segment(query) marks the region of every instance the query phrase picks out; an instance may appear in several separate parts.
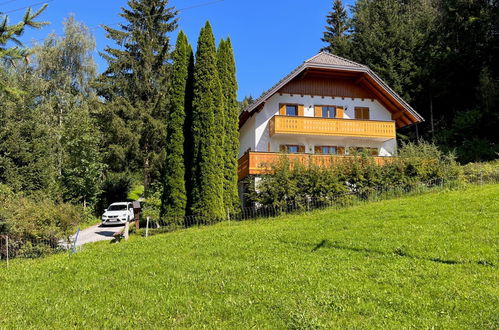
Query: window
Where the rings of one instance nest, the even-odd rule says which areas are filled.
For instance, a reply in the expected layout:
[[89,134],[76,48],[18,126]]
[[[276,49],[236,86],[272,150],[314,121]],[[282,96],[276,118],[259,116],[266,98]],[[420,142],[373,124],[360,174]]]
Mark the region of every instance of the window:
[[337,147],[335,146],[316,146],[315,149],[315,153],[318,154],[337,154]]
[[355,119],[368,120],[370,119],[369,112],[369,108],[367,107],[355,107]]
[[336,116],[336,107],[332,106],[322,106],[322,117],[325,118],[335,118]]
[[123,204],[113,204],[108,207],[108,211],[126,211],[127,209],[127,205]]
[[349,150],[349,154],[351,155],[359,153],[365,153],[372,156],[377,156],[379,155],[379,151],[378,148],[362,147],[350,147]]
[[286,105],[286,115],[289,116],[297,116],[298,114],[298,109],[296,105]]
[[305,147],[301,145],[281,145],[280,148],[281,152],[290,153],[304,153],[305,151]]

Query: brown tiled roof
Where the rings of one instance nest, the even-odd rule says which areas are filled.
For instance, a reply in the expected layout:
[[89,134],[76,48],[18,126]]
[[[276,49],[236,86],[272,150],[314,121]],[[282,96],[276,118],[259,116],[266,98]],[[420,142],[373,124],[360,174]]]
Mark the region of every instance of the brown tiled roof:
[[320,53],[305,61],[305,63],[309,63],[325,65],[343,66],[348,67],[365,68],[365,66],[350,60],[331,54],[323,52],[320,52]]

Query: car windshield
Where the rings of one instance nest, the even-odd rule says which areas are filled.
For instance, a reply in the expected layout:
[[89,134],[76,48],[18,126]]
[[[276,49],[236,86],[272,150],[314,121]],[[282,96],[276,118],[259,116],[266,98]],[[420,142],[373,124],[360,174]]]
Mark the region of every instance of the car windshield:
[[127,206],[125,205],[110,205],[108,209],[108,211],[118,211],[127,210]]

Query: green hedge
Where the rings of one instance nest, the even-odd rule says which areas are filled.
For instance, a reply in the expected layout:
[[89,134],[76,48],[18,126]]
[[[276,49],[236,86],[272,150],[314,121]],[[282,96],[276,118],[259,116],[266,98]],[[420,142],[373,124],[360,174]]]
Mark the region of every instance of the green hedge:
[[368,194],[375,190],[394,188],[408,190],[420,185],[430,185],[444,180],[463,181],[463,168],[456,162],[453,154],[446,154],[442,152],[433,144],[422,142],[417,144],[409,143],[400,148],[398,157],[390,158],[382,165],[377,165],[374,158],[364,153],[354,155],[352,158],[348,158],[329,167],[319,166],[312,164],[305,166],[298,162],[292,162],[283,154],[280,161],[273,165],[273,174],[263,176],[259,178],[249,178],[247,199],[250,205],[260,204],[267,205],[284,206],[290,203],[302,205],[308,200],[330,200],[347,193]]

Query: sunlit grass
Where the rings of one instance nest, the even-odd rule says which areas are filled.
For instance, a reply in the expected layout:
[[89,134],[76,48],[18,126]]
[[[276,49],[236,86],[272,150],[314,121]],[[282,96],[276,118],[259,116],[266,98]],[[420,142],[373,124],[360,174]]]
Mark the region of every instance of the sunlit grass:
[[208,227],[194,228],[146,238],[134,237],[129,241],[118,244],[100,243],[86,246],[83,251],[72,256],[58,255],[36,260],[14,260],[8,269],[0,264],[0,328],[82,327],[101,328],[135,327],[280,328],[399,328],[406,327],[429,328],[494,328],[498,325],[497,301],[499,294],[497,287],[497,234],[499,227],[499,184],[446,192],[438,192],[361,205],[339,210],[326,210],[266,220],[224,223]]

